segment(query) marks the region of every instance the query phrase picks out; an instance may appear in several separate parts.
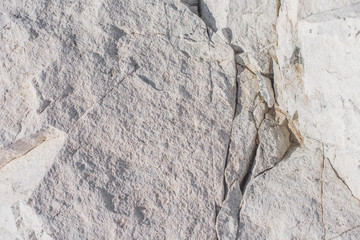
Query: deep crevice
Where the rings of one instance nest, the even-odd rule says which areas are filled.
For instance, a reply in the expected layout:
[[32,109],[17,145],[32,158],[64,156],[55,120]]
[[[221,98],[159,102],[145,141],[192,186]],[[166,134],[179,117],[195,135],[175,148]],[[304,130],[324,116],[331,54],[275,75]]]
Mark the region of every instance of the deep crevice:
[[[223,203],[227,197],[228,193],[229,187],[226,181],[226,174],[225,174],[228,164],[229,160],[231,156],[230,153],[230,149],[232,141],[232,133],[233,129],[234,121],[237,115],[238,101],[239,86],[238,81],[238,72],[237,65],[235,59],[236,51],[232,48],[234,53],[233,57],[234,57],[235,77],[235,97],[233,114],[232,118],[230,131],[229,138],[224,166],[223,175],[223,201],[222,199]],[[215,226],[216,226],[218,214],[220,212],[221,208],[221,206],[219,210],[220,211],[216,211],[215,222]],[[217,231],[216,238],[219,239]]]
[[229,159],[231,157],[230,154],[230,150],[232,139],[231,141],[232,136],[233,126],[235,118],[237,115],[238,101],[239,85],[237,79],[238,75],[238,71],[236,62],[235,61],[235,57],[236,53],[234,49],[233,48],[234,53],[234,57],[235,73],[235,96],[234,109],[231,124],[229,139],[227,147],[227,151],[225,160],[223,174],[224,189],[223,202],[226,198],[228,193],[228,185],[226,181],[225,172],[228,165]]
[[229,141],[227,147],[227,151],[225,161],[223,173],[223,181],[224,187],[223,185],[224,190],[223,199],[222,201],[225,201],[226,197],[228,193],[228,185],[226,181],[226,177],[225,172],[227,168],[228,163],[230,156],[230,152],[231,138],[232,128],[230,132]]
[[[234,120],[237,114],[238,102],[238,98],[239,88],[237,79],[238,75],[238,71],[236,61],[236,55],[237,53],[236,48],[230,45],[232,44],[227,43],[232,49],[233,50],[233,54],[235,73],[235,97],[233,114],[231,124],[229,138],[229,140],[227,144],[227,149],[226,156],[224,164],[223,177],[223,185],[224,183],[223,190],[224,193],[223,198],[223,202],[226,198],[228,193],[228,187],[226,181],[225,175],[225,171],[227,167],[230,156],[231,139],[232,135],[233,127]],[[212,36],[211,27],[202,19],[201,8],[201,0],[198,0],[197,5],[199,18],[205,23],[207,29],[206,29],[209,40],[212,44],[211,34]],[[216,230],[216,226],[218,214],[221,210],[221,206],[219,206],[215,204],[215,225],[216,239],[219,239],[218,234]],[[183,1],[182,2],[183,4],[189,7],[190,6]]]
[[244,195],[245,192],[247,187],[251,180],[252,174],[256,164],[256,156],[257,150],[259,146],[258,138],[258,134],[257,133],[256,140],[256,144],[254,149],[251,155],[251,159],[248,170],[246,174],[242,180],[241,179],[240,185],[240,189],[243,195]]
[[201,19],[202,17],[201,4],[201,0],[198,0],[197,6],[198,10],[198,15]]

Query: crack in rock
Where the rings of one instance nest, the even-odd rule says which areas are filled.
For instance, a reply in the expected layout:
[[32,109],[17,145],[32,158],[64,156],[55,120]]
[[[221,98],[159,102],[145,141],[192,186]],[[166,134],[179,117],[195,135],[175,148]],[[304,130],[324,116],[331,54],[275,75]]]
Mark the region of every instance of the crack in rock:
[[320,187],[321,190],[320,195],[320,200],[321,218],[323,230],[323,239],[326,240],[326,230],[324,216],[323,196],[323,192],[324,184],[323,178],[325,163],[324,148],[324,144],[322,144],[322,159],[321,166],[320,183],[321,184]]
[[336,170],[333,166],[330,160],[327,157],[327,160],[328,162],[335,174],[338,179],[341,180],[341,181],[344,185],[350,192],[353,198],[355,198],[360,204],[360,199],[354,196],[354,195],[352,191],[345,181],[343,180],[345,179],[341,178]]
[[355,229],[360,228],[360,225],[356,225],[358,226],[355,226],[345,231],[344,231],[337,236],[329,239],[330,240],[336,239],[349,232],[350,232]]

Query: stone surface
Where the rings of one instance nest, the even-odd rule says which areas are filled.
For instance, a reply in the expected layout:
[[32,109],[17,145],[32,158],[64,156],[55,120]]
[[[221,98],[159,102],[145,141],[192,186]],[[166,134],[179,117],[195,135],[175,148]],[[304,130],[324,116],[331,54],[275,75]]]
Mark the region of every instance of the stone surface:
[[210,0],[200,0],[201,18],[208,24],[210,28],[222,35],[227,41],[233,45],[240,47],[243,51],[251,56],[252,64],[257,67],[257,72],[269,73],[272,72],[270,61],[271,57],[270,53],[274,51],[276,44],[276,33],[275,29],[278,9],[278,1],[276,0],[256,1],[250,0],[241,1],[231,0],[222,1]]
[[[25,139],[21,139],[11,146],[13,150],[17,149],[22,150],[28,150],[20,155],[11,155],[11,159],[5,165],[0,168],[0,191],[3,197],[0,198],[0,233],[1,239],[30,239],[34,238],[41,239],[51,239],[42,227],[42,223],[31,206],[33,203],[31,196],[50,168],[57,155],[64,143],[66,136],[64,133],[55,129],[45,129],[38,133],[32,135],[33,139],[29,143]],[[31,142],[33,145],[31,151],[26,149]],[[1,153],[8,157],[7,152],[3,150]],[[41,144],[35,141],[42,137]]]
[[[224,186],[222,190],[224,195],[224,201],[220,205],[221,209],[216,220],[218,239],[233,239],[237,236],[238,222],[238,215],[241,198],[241,191],[240,186],[247,181],[246,176],[251,168],[257,144],[257,130],[255,120],[252,114],[256,106],[256,99],[259,92],[259,87],[256,76],[248,70],[238,65],[237,78],[237,90],[238,96],[231,130],[231,134],[228,145],[228,152],[224,169],[225,176],[224,181]],[[262,114],[265,115],[265,108]]]
[[259,128],[261,124],[265,117],[265,113],[268,111],[267,104],[263,102],[260,102],[262,103],[258,104],[253,112],[254,120],[255,118],[256,127]]
[[257,159],[254,171],[254,175],[256,176],[262,172],[269,169],[273,167],[280,161],[281,161],[284,156],[290,147],[291,146],[290,137],[290,133],[286,125],[279,125],[273,120],[266,119],[262,123],[260,127],[258,132],[260,145],[261,150],[258,150],[261,157]]
[[[12,118],[2,120],[1,125],[7,132],[2,143],[6,147],[23,135],[30,138],[37,129],[49,124],[67,133],[67,139],[50,171],[32,196],[35,209],[43,221],[46,232],[55,239],[114,238],[121,236],[126,239],[133,238],[215,238],[215,203],[223,200],[221,192],[223,173],[235,99],[235,73],[232,49],[216,35],[209,39],[205,24],[182,4],[169,1],[148,2],[146,7],[135,2],[73,2],[52,1],[45,4],[39,2],[31,6],[25,4],[5,3],[1,22],[7,23],[9,28],[3,33],[2,46],[8,47],[3,56],[5,77],[3,106]],[[20,125],[23,120],[33,128],[19,135],[19,129],[10,127]],[[30,88],[32,95],[24,95],[12,81]],[[34,119],[23,119],[24,110],[34,114]],[[14,54],[12,42],[19,43]],[[21,97],[26,100],[16,102],[12,99]],[[6,96],[13,89],[13,98]],[[11,107],[18,103],[18,108]]]
[[280,162],[275,168],[256,177],[252,181],[244,195],[240,214],[239,239],[321,239],[322,235],[321,210],[320,204],[321,194],[321,185],[320,180],[322,156],[320,152],[315,152],[302,149],[297,149],[290,157]]
[[146,0],[122,1],[106,0],[36,1],[30,2],[5,0],[0,8],[0,239],[275,239],[341,239],[348,240],[357,239],[360,233],[359,168],[359,83],[359,8],[358,0],[282,1]]
[[236,239],[239,222],[239,217],[240,203],[242,195],[240,188],[240,185],[239,181],[235,181],[229,188],[229,192],[226,199],[224,201],[221,209],[217,216],[216,223],[216,227],[217,235],[219,239]]
[[319,140],[326,145],[326,154],[339,174],[349,186],[355,196],[360,198],[360,161],[358,157],[360,153],[360,127],[356,120],[360,118],[360,100],[358,96],[360,89],[358,81],[360,70],[356,63],[359,59],[360,51],[359,33],[360,13],[360,4],[358,4],[320,14],[314,15],[299,22],[299,39],[301,43],[304,70],[303,75],[305,94],[309,100],[308,105],[299,109],[299,121],[300,129],[305,135]]
[[260,93],[263,97],[269,108],[272,108],[275,103],[274,93],[273,90],[271,80],[267,77],[266,77],[259,74],[256,75],[259,83],[259,89]]
[[326,237],[328,239],[356,239],[359,233],[360,221],[358,217],[360,214],[360,201],[353,196],[349,188],[344,188],[344,181],[339,177],[328,159],[324,161],[323,179],[324,183],[323,190],[323,194],[324,222]]

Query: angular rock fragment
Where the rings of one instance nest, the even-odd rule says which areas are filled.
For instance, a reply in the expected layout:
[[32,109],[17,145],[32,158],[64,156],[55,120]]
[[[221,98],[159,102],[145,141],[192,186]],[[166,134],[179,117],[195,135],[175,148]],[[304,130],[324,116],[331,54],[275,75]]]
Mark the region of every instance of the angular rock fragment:
[[267,104],[263,102],[262,102],[258,105],[257,105],[253,113],[254,119],[255,119],[256,127],[259,128],[261,124],[265,117],[265,113],[267,112],[268,108],[267,109]]
[[229,148],[229,152],[225,172],[225,182],[229,185],[237,179],[241,182],[251,167],[251,163],[253,155],[256,149],[257,130],[255,120],[252,114],[254,110],[255,106],[254,100],[258,94],[259,88],[255,75],[248,70],[238,66],[238,100],[237,111],[233,122]]
[[259,83],[259,87],[260,93],[264,98],[269,108],[272,108],[275,103],[274,91],[273,90],[271,80],[268,78],[259,74],[257,74],[257,78]]
[[290,138],[290,133],[286,125],[278,125],[274,120],[265,119],[262,123],[260,127],[258,132],[261,150],[258,150],[258,153],[263,157],[257,158],[255,167],[253,175],[257,176],[260,173],[276,165],[283,157],[291,145]]
[[46,141],[52,140],[50,139],[61,137],[62,133],[57,130],[53,128],[44,128],[39,131],[33,134],[32,134],[28,137],[21,139],[2,149],[0,149],[1,154],[0,159],[0,168],[4,167],[7,164],[12,161],[25,155]]
[[31,196],[42,180],[52,165],[66,138],[66,134],[56,129],[44,129],[41,132],[31,135],[35,139],[22,139],[1,151],[3,159],[7,160],[4,165],[0,168],[0,186],[2,197],[0,200],[0,237],[6,239],[29,239],[33,238],[42,239],[51,239],[42,226],[43,223],[36,214],[32,206],[34,203]]

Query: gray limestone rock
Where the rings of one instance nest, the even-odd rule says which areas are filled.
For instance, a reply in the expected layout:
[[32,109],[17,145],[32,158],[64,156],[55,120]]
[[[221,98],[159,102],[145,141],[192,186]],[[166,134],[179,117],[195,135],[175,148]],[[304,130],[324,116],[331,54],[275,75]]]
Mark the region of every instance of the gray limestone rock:
[[69,1],[51,0],[17,1],[3,0],[0,10],[0,239],[203,239],[280,240],[295,239],[354,240],[360,235],[359,168],[359,85],[359,5],[357,0],[284,1],[270,0],[263,1],[165,0],[73,0]]
[[263,157],[257,158],[254,173],[255,176],[268,169],[273,167],[280,161],[281,161],[291,145],[290,138],[290,133],[286,125],[279,125],[273,120],[265,119],[262,123],[258,131],[260,144],[258,151],[258,155],[259,153]]
[[323,227],[321,215],[321,172],[322,156],[320,151],[316,152],[304,149],[298,148],[287,158],[282,161],[275,167],[268,171],[266,171],[252,180],[243,196],[243,201],[241,206],[238,239],[321,239],[323,235]]
[[228,239],[226,240],[236,239],[238,227],[240,205],[242,194],[240,188],[240,184],[237,179],[229,188],[229,192],[226,199],[224,201],[220,211],[217,216],[216,223],[216,228],[218,239]]
[[[215,205],[222,203],[223,168],[227,153],[226,143],[229,139],[235,99],[235,73],[232,49],[216,35],[209,38],[205,24],[184,6],[176,2],[162,1],[148,2],[145,6],[134,1],[109,1],[73,2],[52,1],[44,5],[38,1],[32,6],[6,3],[2,9],[2,17],[9,26],[1,40],[6,52],[3,72],[9,76],[4,79],[5,88],[2,108],[14,111],[10,119],[1,120],[1,127],[8,130],[1,144],[6,146],[20,138],[19,130],[11,127],[25,120],[20,115],[27,111],[43,121],[26,119],[26,124],[34,127],[21,135],[31,139],[35,130],[45,125],[50,125],[66,133],[66,141],[49,172],[32,195],[33,207],[42,220],[45,231],[54,239],[114,239],[120,236],[125,239],[193,238],[202,239],[215,238]],[[29,85],[31,96],[24,95],[25,89],[12,94],[26,99],[18,102],[19,108],[13,108],[14,102],[9,93],[16,85]],[[18,50],[13,50],[12,42],[19,42]]]

